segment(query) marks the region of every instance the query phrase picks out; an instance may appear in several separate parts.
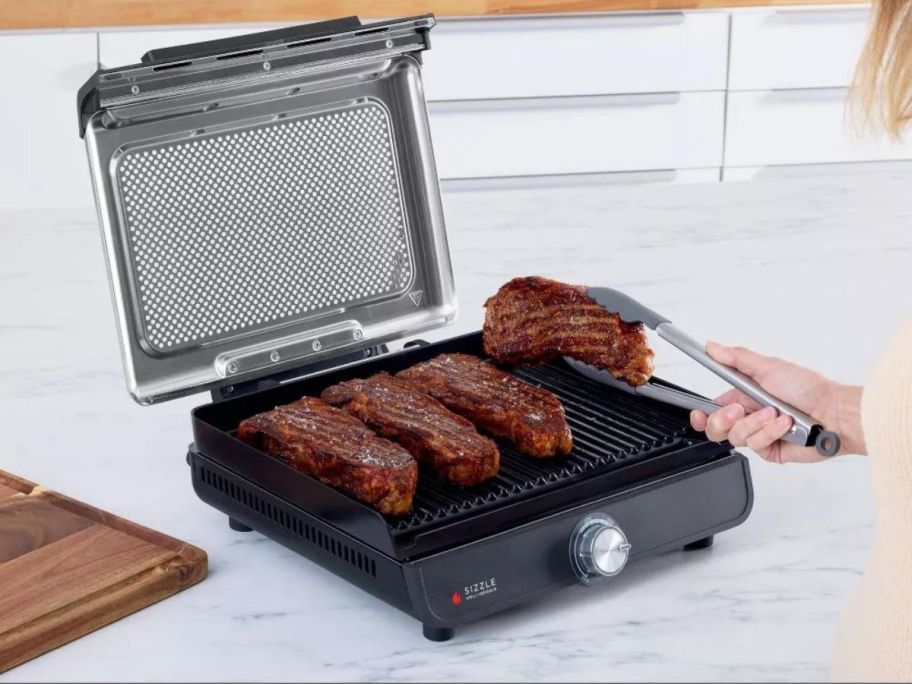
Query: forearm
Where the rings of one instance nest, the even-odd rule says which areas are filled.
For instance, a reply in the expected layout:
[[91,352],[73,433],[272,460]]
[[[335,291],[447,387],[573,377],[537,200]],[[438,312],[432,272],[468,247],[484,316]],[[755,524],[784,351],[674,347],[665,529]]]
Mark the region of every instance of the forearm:
[[827,405],[826,415],[822,416],[823,422],[827,429],[834,430],[840,437],[842,443],[840,453],[855,454],[867,454],[867,450],[862,429],[861,410],[862,387],[834,383]]

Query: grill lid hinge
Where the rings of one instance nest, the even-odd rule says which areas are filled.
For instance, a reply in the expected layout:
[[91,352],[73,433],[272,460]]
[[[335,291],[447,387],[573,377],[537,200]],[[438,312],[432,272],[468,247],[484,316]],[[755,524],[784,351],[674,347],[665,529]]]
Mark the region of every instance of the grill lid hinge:
[[342,355],[318,361],[283,371],[264,377],[219,387],[211,391],[211,398],[216,402],[234,398],[274,387],[327,371],[342,367],[389,353],[389,347],[385,344],[379,344],[352,351]]
[[220,354],[215,361],[217,372],[224,378],[256,372],[295,360],[302,360],[315,355],[320,355],[358,343],[364,338],[363,328],[356,322],[347,322],[341,325],[317,330],[303,338],[299,336],[289,340],[274,340],[256,347]]

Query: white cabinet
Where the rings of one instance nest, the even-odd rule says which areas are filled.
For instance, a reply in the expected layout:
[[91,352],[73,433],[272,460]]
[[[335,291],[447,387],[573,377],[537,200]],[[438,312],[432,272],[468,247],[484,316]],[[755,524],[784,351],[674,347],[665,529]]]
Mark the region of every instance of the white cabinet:
[[729,89],[735,90],[756,90],[800,88],[844,87],[849,85],[865,37],[869,10],[868,6],[836,8],[818,7],[737,11],[732,15]]
[[716,180],[721,163],[729,15],[725,12],[658,12],[575,16],[523,17],[441,21],[431,34],[432,48],[424,57],[423,78],[439,175],[443,180],[513,178],[530,185],[564,175],[665,170],[703,169]]
[[[858,137],[846,116],[845,95],[866,31],[869,7],[849,5],[439,19],[431,35],[432,49],[424,54],[423,77],[439,174],[449,189],[564,183],[690,182],[754,177],[767,168],[912,159],[912,145]],[[5,102],[0,139],[0,207],[87,206],[93,202],[83,145],[76,134],[76,90],[100,61],[107,68],[138,62],[149,49],[219,39],[275,27],[232,25],[45,33],[0,33],[0,58],[11,67],[0,73],[0,94]]]
[[739,92],[729,94],[725,160],[725,166],[754,166],[868,161],[900,159],[912,159],[912,145],[894,142],[882,136],[875,138],[861,136],[853,126],[846,109],[846,89],[828,89]]
[[425,56],[424,83],[428,100],[493,99],[704,90],[725,90],[728,14],[723,12],[685,13],[681,11],[631,14],[608,14],[571,17],[523,18],[489,18],[474,20],[442,20],[431,33],[432,48]]
[[783,173],[802,173],[798,166],[809,166],[808,172],[821,168],[813,166],[912,159],[912,144],[893,141],[884,135],[864,134],[858,130],[846,101],[855,66],[866,37],[870,8],[866,5],[734,10],[732,14],[729,86],[723,180],[750,178],[770,174],[760,171],[766,167],[779,167]]
[[92,206],[93,198],[84,147],[78,135],[76,105],[78,89],[96,68],[97,50],[95,33],[44,33],[40,34],[0,34],[0,93],[3,110],[0,116],[0,208],[31,208]]
[[443,179],[460,178],[592,173],[614,171],[719,167],[721,162],[724,101],[724,93],[679,93],[674,94],[605,96],[598,97],[432,103],[430,107],[431,128],[439,175]]

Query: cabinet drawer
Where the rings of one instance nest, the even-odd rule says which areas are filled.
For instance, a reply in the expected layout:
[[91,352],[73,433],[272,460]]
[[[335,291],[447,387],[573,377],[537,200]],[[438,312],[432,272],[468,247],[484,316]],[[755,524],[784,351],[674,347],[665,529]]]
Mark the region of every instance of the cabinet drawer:
[[424,84],[428,100],[440,100],[560,96],[725,89],[727,17],[724,13],[658,12],[654,13],[587,16],[562,18],[494,18],[442,21],[432,31],[432,48],[425,56]]
[[882,137],[876,139],[858,137],[847,114],[845,103],[846,89],[805,90],[731,93],[729,97],[725,166],[748,166],[788,164],[801,164],[898,159],[912,159],[912,145],[893,142]]
[[850,84],[856,62],[865,38],[869,10],[867,6],[843,8],[810,8],[736,12],[732,18],[730,73],[729,87],[734,90],[825,87],[844,87]]
[[79,137],[75,105],[77,90],[95,70],[97,62],[96,33],[0,34],[0,60],[5,66],[0,72],[0,99],[4,104],[0,120],[0,208],[77,207],[92,206],[93,197],[85,149]]
[[718,167],[721,163],[724,97],[722,93],[665,94],[572,98],[432,103],[430,109],[431,130],[440,178],[469,178]]

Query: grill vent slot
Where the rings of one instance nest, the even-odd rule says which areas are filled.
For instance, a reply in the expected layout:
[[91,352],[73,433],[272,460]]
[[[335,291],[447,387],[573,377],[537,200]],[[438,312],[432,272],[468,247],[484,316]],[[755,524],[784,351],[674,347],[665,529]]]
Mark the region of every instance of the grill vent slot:
[[278,526],[300,538],[305,540],[372,577],[377,577],[376,561],[344,543],[332,535],[309,524],[300,517],[263,499],[248,489],[224,478],[216,472],[203,466],[197,466],[199,470],[199,479],[207,486],[239,503]]

